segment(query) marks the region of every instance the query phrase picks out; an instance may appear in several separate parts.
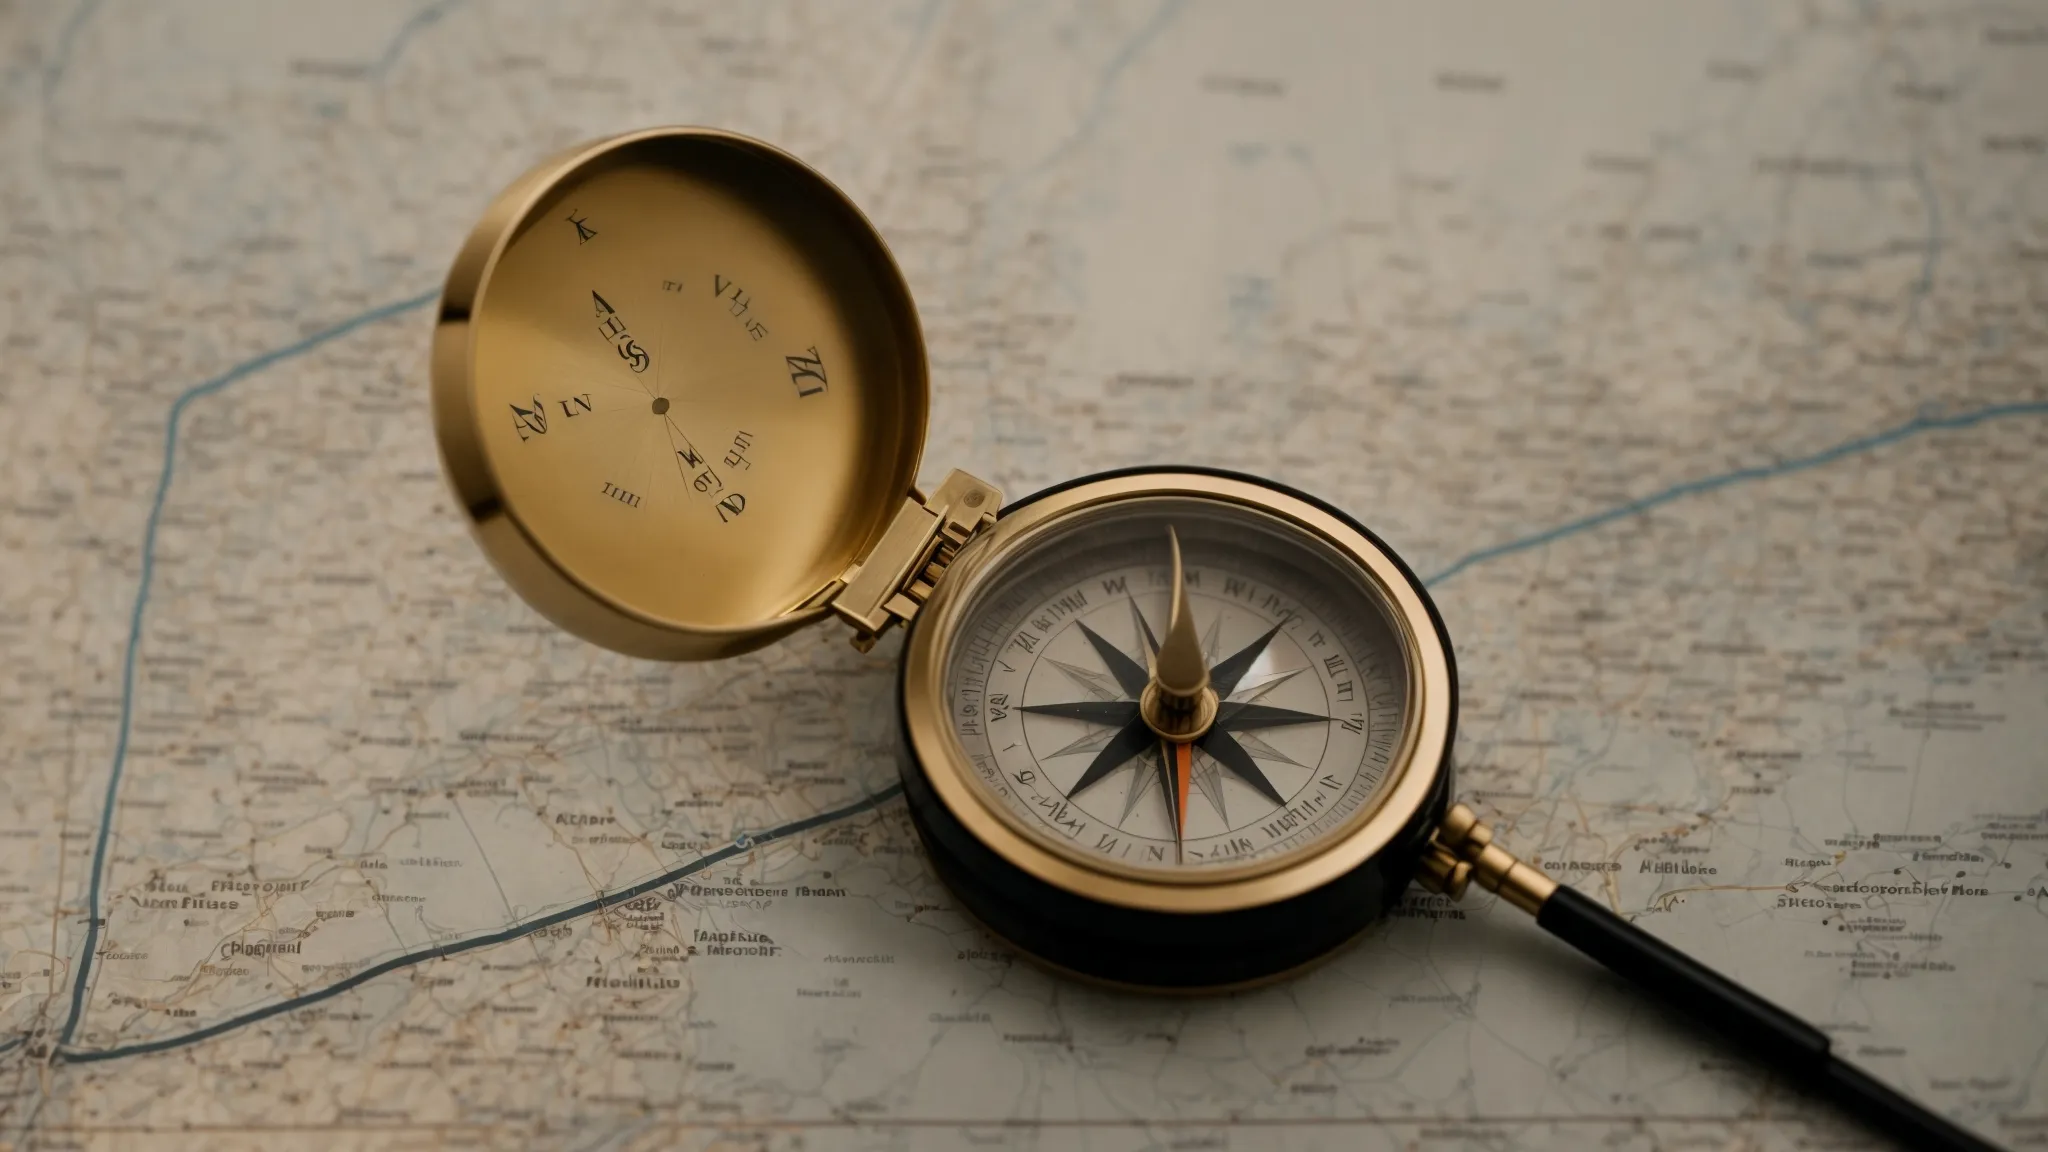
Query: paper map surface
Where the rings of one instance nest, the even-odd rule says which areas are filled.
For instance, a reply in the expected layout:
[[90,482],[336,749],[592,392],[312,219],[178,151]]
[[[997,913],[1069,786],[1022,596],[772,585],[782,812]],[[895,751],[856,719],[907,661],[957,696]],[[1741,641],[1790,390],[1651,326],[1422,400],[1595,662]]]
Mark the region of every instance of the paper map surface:
[[649,123],[708,123],[770,138],[822,168],[878,221],[916,290],[934,363],[926,478],[965,466],[1016,494],[1112,466],[1183,461],[1257,472],[1325,496],[1376,529],[1428,579],[1454,637],[1463,687],[1458,789],[1551,874],[1829,1031],[1850,1060],[2006,1146],[2048,1146],[2048,145],[2048,9],[2017,4],[1468,5],[483,3],[190,4],[63,0],[0,14],[0,1146],[710,1148],[1860,1148],[1873,1140],[1703,1042],[1508,908],[1411,894],[1395,916],[1315,972],[1261,992],[1201,1000],[1132,999],[1047,976],[970,923],[931,876],[895,791],[891,644],[862,657],[829,625],[750,657],[700,667],[628,661],[564,636],[515,599],[473,545],[440,476],[425,393],[431,306],[454,247],[502,184],[556,147]]

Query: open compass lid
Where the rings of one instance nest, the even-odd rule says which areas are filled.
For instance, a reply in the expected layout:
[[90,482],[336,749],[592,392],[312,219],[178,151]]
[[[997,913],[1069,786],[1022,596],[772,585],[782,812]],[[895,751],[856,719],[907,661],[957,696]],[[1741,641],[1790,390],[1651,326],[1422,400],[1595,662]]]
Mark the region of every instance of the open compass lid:
[[583,638],[635,656],[706,659],[759,647],[837,608],[869,638],[894,618],[888,609],[951,526],[977,523],[994,512],[1000,496],[980,483],[949,484],[927,501],[912,488],[928,419],[927,363],[915,308],[902,275],[874,227],[841,191],[794,157],[758,141],[714,130],[663,127],[583,145],[528,171],[493,202],[456,257],[445,287],[432,349],[433,410],[444,465],[484,548],[517,591],[547,617]]

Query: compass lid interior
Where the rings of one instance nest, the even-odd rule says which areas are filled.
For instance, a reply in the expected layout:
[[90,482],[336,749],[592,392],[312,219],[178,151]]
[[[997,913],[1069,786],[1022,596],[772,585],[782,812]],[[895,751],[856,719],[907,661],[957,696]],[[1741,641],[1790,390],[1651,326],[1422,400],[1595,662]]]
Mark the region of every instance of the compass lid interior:
[[[915,308],[903,276],[873,225],[842,192],[799,160],[759,141],[713,130],[665,127],[587,144],[534,168],[499,195],[457,256],[444,291],[433,347],[434,414],[444,465],[484,548],[517,592],[551,620],[586,639],[630,655],[705,660],[756,648],[824,615],[843,572],[867,554],[912,491],[928,418],[927,362]],[[715,474],[706,499],[676,487],[667,510],[633,524],[634,541],[593,559],[573,543],[586,520],[611,513],[586,504],[598,473],[537,471],[509,423],[507,397],[544,401],[548,380],[573,393],[587,371],[638,384],[655,378],[618,377],[613,347],[581,334],[598,302],[645,328],[667,395],[670,428],[692,425],[683,444]],[[710,321],[676,310],[685,338],[663,331],[665,309],[720,310]],[[829,388],[797,375],[812,355],[829,364]],[[720,504],[738,492],[745,502],[741,514],[720,515]],[[677,463],[684,475],[649,482],[688,485],[698,468]]]

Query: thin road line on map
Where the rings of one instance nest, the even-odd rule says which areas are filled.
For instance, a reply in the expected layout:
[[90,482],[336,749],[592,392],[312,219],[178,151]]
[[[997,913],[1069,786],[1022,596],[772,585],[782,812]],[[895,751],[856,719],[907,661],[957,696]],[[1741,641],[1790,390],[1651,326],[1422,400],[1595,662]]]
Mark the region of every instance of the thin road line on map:
[[1924,414],[1888,430],[1844,442],[1810,454],[1789,458],[1774,464],[1739,469],[1674,485],[1661,491],[1555,527],[1467,554],[1423,582],[1432,587],[1478,564],[1539,547],[1690,496],[1699,495],[1741,483],[1766,479],[1810,469],[1928,432],[1965,428],[2003,417],[2048,414],[2048,402],[2023,402],[1989,406],[1951,415]]
[[371,69],[379,77],[386,75],[413,38],[438,23],[463,0],[435,0],[417,11],[401,25]]
[[156,540],[175,469],[177,443],[182,417],[191,403],[266,368],[301,355],[355,330],[430,304],[439,294],[438,290],[379,306],[244,362],[181,393],[171,404],[165,430],[163,462],[143,539],[139,585],[132,610],[123,669],[121,707],[117,737],[89,881],[89,916],[85,944],[73,987],[70,1008],[58,1043],[69,1043],[81,1017],[99,933],[101,887],[114,810],[127,754],[133,711],[135,671],[144,618],[153,577]]
[[[759,843],[818,826],[878,806],[901,792],[896,784],[855,805],[822,814],[732,846],[649,881],[531,923],[458,943],[393,958],[317,992],[246,1013],[205,1029],[160,1041],[90,1052],[66,1050],[81,1018],[100,921],[99,908],[105,856],[124,767],[132,716],[136,659],[153,569],[156,536],[174,470],[177,435],[184,410],[193,401],[363,327],[432,303],[439,293],[431,292],[375,308],[243,363],[182,393],[173,403],[166,429],[164,461],[144,537],[141,580],[133,610],[123,676],[120,727],[90,876],[88,933],[57,1055],[63,1060],[85,1062],[149,1053],[196,1042],[343,992],[379,975],[434,957],[451,955],[520,937],[681,878]],[[1891,429],[1772,465],[1740,469],[1681,484],[1594,515],[1466,555],[1424,582],[1433,586],[1479,564],[1528,550],[1688,496],[1816,467],[1925,432],[1967,427],[2005,416],[2048,415],[2048,401],[1990,406],[1947,416],[1927,414]]]
[[55,91],[70,63],[75,42],[81,29],[101,5],[101,0],[84,0],[76,6],[59,34],[56,49],[52,56],[52,62],[47,65],[42,80],[42,90],[46,103]]
[[991,203],[1001,203],[1064,157],[1089,141],[1100,127],[1119,82],[1145,48],[1149,46],[1177,16],[1185,5],[1185,0],[1161,0],[1154,12],[1113,54],[1099,73],[1093,95],[1068,134],[1039,158],[1002,180],[990,195]]
[[318,990],[242,1014],[200,1030],[161,1040],[97,1051],[61,1051],[60,1058],[67,1062],[91,1062],[156,1052],[200,1042],[230,1030],[331,998],[387,973],[424,962],[514,940],[646,894],[760,846],[877,808],[902,793],[901,783],[891,785],[856,802],[756,834],[740,836],[724,848],[635,885],[504,930],[395,957]]

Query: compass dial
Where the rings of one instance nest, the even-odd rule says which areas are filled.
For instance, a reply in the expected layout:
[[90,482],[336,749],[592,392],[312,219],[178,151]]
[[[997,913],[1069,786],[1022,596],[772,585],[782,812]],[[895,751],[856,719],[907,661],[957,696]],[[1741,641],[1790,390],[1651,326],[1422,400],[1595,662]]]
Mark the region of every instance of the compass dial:
[[[518,215],[507,225],[496,208],[477,232],[490,251],[465,327],[467,364],[444,374],[459,403],[436,410],[452,472],[476,516],[507,512],[525,546],[582,595],[636,626],[691,632],[747,626],[816,608],[816,598],[875,537],[910,485],[924,425],[924,363],[907,292],[874,231],[822,177],[765,145],[711,133],[672,130],[607,142],[509,191]],[[609,632],[594,638],[647,654],[676,654]],[[459,259],[448,297],[458,303],[466,262]],[[580,631],[580,607],[550,613]],[[473,480],[460,462],[474,455],[484,466]],[[516,581],[520,565],[497,556]]]
[[[1013,825],[1065,854],[1119,870],[1196,875],[1276,861],[1320,846],[1370,808],[1393,770],[1407,712],[1406,660],[1379,601],[1360,577],[1315,540],[1265,514],[1216,502],[1155,498],[1096,513],[1020,547],[1014,559],[988,575],[966,610],[947,678],[951,722],[979,785]],[[1167,528],[1176,531],[1183,551],[1186,595],[1218,705],[1212,725],[1191,742],[1162,739],[1146,722],[1139,703],[1167,625],[1173,588]]]

